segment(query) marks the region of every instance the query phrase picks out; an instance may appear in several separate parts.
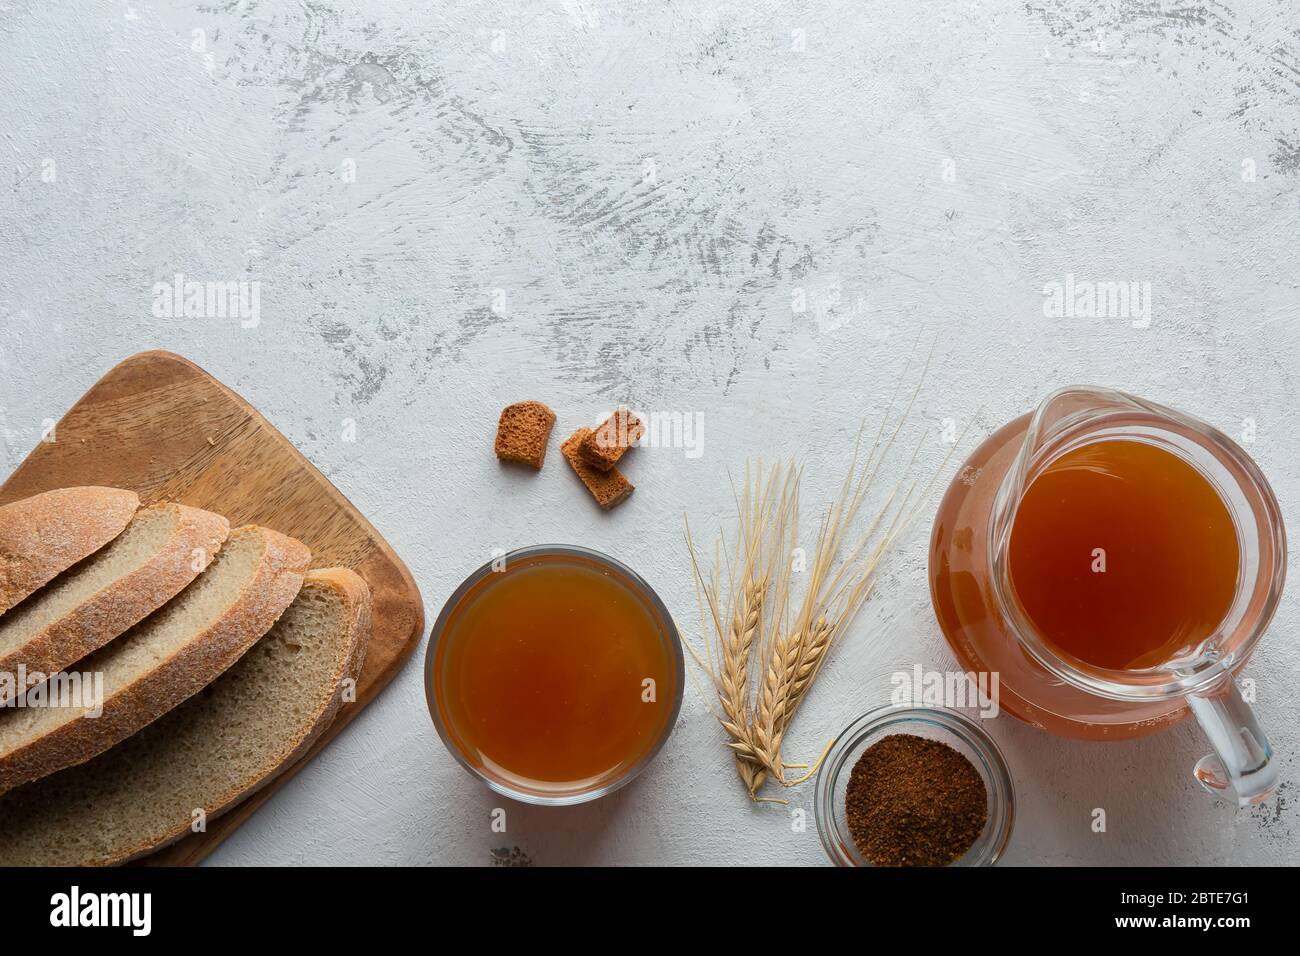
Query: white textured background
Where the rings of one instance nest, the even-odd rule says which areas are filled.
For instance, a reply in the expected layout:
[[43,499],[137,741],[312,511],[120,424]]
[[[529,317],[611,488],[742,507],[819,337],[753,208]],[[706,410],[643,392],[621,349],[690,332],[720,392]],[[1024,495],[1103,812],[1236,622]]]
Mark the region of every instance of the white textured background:
[[[877,419],[919,331],[938,334],[937,358],[913,420],[917,430],[951,416],[981,436],[1059,385],[1080,381],[1121,387],[1192,412],[1236,435],[1254,418],[1257,456],[1295,527],[1300,501],[1300,322],[1296,270],[1300,209],[1300,18],[1293,1],[719,2],[631,3],[380,0],[133,3],[0,0],[0,465],[11,470],[59,415],[112,363],[138,350],[166,347],[192,358],[260,407],[371,519],[412,567],[431,621],[454,586],[494,550],[556,539],[584,543],[628,560],[657,587],[686,632],[697,622],[680,530],[683,509],[703,532],[726,511],[726,473],[749,453],[805,459],[810,505],[830,495],[858,421]],[[783,810],[745,801],[699,698],[690,690],[674,737],[648,774],[610,800],[570,810],[510,807],[507,835],[487,829],[495,799],[445,754],[424,709],[422,651],[348,731],[212,857],[214,863],[489,863],[492,849],[515,846],[538,863],[821,863],[816,833],[793,833]],[[1021,803],[1008,863],[1294,863],[1300,843],[1299,620],[1294,586],[1250,667],[1288,781],[1275,805],[1235,814],[1196,791],[1187,774],[1204,746],[1191,725],[1134,743],[1087,744],[1055,740],[1003,716],[990,727],[1010,759]],[[886,570],[880,592],[799,715],[788,755],[812,754],[851,717],[885,699],[896,667],[952,665],[928,606],[924,521]],[[598,513],[557,455],[558,438],[618,402],[705,414],[705,456],[643,448],[627,468],[639,491],[610,517]],[[260,281],[262,324],[153,318],[151,287],[180,271],[195,279]],[[1121,319],[1045,319],[1040,290],[1069,271],[1086,280],[1151,282],[1154,320],[1144,331]],[[535,478],[499,468],[490,451],[498,408],[521,397],[545,400],[561,414],[545,471]],[[1090,833],[1091,808],[1108,809],[1108,833]],[[344,419],[357,421],[357,442],[341,441]],[[943,450],[929,441],[922,470]]]

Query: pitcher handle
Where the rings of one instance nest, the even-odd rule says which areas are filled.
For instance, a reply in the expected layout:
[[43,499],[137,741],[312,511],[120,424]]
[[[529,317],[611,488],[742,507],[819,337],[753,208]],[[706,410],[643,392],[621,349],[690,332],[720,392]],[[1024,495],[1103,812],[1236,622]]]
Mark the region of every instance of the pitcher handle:
[[1234,802],[1240,807],[1262,803],[1273,797],[1278,781],[1278,770],[1268,738],[1250,706],[1244,701],[1230,673],[1213,686],[1187,697],[1190,708],[1215,750],[1197,762],[1193,772],[1197,780],[1209,793]]

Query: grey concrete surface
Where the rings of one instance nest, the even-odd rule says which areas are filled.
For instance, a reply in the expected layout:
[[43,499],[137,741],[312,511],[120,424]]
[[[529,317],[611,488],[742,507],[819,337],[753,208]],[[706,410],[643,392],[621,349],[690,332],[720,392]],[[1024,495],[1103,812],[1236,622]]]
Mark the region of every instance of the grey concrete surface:
[[[951,2],[426,2],[422,0],[149,2],[0,0],[0,466],[10,471],[77,397],[116,360],[142,349],[169,348],[198,362],[257,406],[369,516],[411,566],[432,618],[455,585],[494,551],[553,539],[586,543],[628,560],[657,587],[685,632],[699,631],[680,518],[711,530],[728,511],[728,477],[751,454],[806,462],[808,521],[835,489],[858,423],[878,420],[918,335],[939,343],[908,432],[924,442],[918,471],[939,466],[946,418],[982,436],[1064,383],[1110,384],[1182,408],[1250,442],[1294,525],[1300,500],[1300,314],[1296,260],[1300,218],[1300,18],[1292,0]],[[516,847],[536,863],[822,864],[814,829],[797,833],[786,810],[745,801],[699,694],[689,691],[675,735],[648,775],[606,802],[561,811],[508,806],[508,833],[489,831],[494,799],[446,754],[425,712],[420,653],[376,703],[211,858],[212,863],[490,864],[493,850]],[[1291,863],[1298,853],[1300,622],[1294,587],[1249,668],[1284,768],[1281,799],[1240,813],[1204,798],[1187,774],[1205,746],[1193,726],[1127,744],[1059,741],[1003,715],[989,727],[1012,762],[1020,802],[1008,864]],[[953,665],[928,605],[923,521],[885,568],[877,595],[831,663],[792,731],[790,751],[811,757],[850,718],[887,698],[892,670]],[[518,398],[541,398],[560,413],[557,437],[618,403],[704,415],[703,455],[643,448],[628,468],[638,492],[608,517],[593,509],[555,451],[535,478],[500,469],[490,451],[497,410]],[[1149,316],[1048,316],[1043,289],[1064,279],[1149,284]],[[242,319],[170,310],[155,287],[179,274],[197,282],[256,282],[257,308]],[[1108,810],[1107,833],[1090,830],[1095,807]]]

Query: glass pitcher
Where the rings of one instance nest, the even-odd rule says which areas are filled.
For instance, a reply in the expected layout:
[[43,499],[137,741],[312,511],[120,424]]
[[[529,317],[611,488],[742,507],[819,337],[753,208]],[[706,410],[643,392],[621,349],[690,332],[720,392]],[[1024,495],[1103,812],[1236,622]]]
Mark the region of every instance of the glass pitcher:
[[[999,673],[1002,706],[1022,719],[1055,733],[1090,739],[1118,739],[1157,732],[1191,713],[1203,728],[1215,752],[1196,763],[1195,778],[1208,790],[1246,806],[1268,799],[1276,788],[1277,768],[1267,737],[1233,680],[1271,620],[1282,591],[1285,574],[1285,534],[1276,498],[1257,466],[1239,446],[1217,430],[1176,411],[1121,392],[1073,386],[1051,394],[1035,411],[1001,428],[978,448],[950,486],[935,521],[930,558],[932,599],[944,634],[966,668]],[[1103,669],[1058,653],[1033,626],[1016,599],[1010,580],[1009,544],[1019,502],[1034,478],[1063,454],[1087,444],[1116,439],[1151,443],[1194,466],[1215,488],[1232,518],[1240,553],[1236,588],[1229,608],[1216,630],[1194,647],[1155,667],[1128,670]]]

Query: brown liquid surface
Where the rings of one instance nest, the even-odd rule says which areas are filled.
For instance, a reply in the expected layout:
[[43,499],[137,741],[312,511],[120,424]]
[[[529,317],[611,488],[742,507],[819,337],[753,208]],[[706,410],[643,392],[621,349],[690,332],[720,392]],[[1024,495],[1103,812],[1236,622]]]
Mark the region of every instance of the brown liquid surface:
[[[1018,599],[1041,635],[1063,652],[1091,665],[1117,669],[1135,669],[1159,665],[1195,646],[1217,628],[1231,605],[1238,577],[1239,548],[1231,515],[1211,483],[1195,467],[1161,448],[1128,439],[1097,442],[1067,452],[1033,479],[1019,504],[1012,529],[1009,558],[1012,583]],[[1096,570],[1095,548],[1104,550],[1105,572]]]
[[[541,558],[486,577],[459,603],[439,644],[440,701],[444,721],[468,758],[490,773],[522,786],[543,789],[568,788],[614,778],[654,747],[672,710],[676,692],[676,661],[659,619],[629,580],[582,558]],[[655,681],[654,702],[643,701],[645,679]]]

